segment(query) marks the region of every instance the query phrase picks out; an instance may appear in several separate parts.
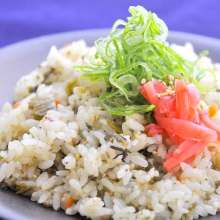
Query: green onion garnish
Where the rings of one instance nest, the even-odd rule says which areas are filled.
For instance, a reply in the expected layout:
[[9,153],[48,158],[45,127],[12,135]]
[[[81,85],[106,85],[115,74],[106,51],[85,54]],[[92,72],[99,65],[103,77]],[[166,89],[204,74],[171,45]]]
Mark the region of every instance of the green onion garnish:
[[80,66],[76,67],[77,70],[83,72],[84,76],[94,80],[105,79],[108,88],[103,96],[99,97],[103,106],[113,115],[123,116],[139,112],[147,112],[152,111],[154,106],[146,105],[146,101],[139,95],[139,86],[142,79],[148,80],[157,79],[166,82],[171,74],[176,78],[182,78],[187,81],[195,81],[193,74],[194,69],[192,64],[185,60],[172,49],[166,41],[168,33],[168,29],[165,23],[153,13],[146,10],[140,6],[134,7],[132,6],[128,9],[131,15],[126,21],[120,20],[116,20],[108,37],[99,39],[95,43],[96,51],[97,49],[95,62],[85,66]]

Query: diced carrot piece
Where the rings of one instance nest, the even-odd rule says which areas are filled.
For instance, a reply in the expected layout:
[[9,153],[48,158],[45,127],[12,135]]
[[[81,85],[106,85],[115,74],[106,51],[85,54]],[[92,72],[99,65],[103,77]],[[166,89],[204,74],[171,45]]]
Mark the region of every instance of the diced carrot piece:
[[13,106],[14,109],[19,107],[20,106],[20,102],[19,101],[15,101],[17,102],[14,102],[12,106]]
[[65,202],[65,208],[69,208],[72,207],[72,206],[74,202],[74,201],[73,197],[69,196],[69,198],[68,196]]
[[208,107],[208,113],[209,117],[214,117],[218,111],[218,106],[214,103],[212,104]]
[[57,107],[60,103],[61,105],[61,100],[59,99],[55,99],[54,102],[56,106]]

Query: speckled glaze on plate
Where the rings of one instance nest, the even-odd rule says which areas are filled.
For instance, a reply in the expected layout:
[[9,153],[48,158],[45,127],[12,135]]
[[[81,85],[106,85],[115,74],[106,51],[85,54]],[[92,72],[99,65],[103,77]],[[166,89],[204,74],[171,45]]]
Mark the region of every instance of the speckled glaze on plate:
[[[21,76],[28,73],[34,69],[40,62],[44,60],[51,46],[54,45],[60,47],[72,41],[83,39],[90,45],[99,37],[107,34],[109,30],[103,29],[97,30],[88,30],[63,33],[45,36],[20,42],[0,49],[0,107],[6,101],[12,99],[13,90],[16,82]],[[66,216],[62,211],[56,212],[49,208],[45,208],[31,201],[27,198],[17,195],[13,192],[5,190],[0,190],[0,217],[10,220],[66,220],[71,219],[73,220],[86,219],[79,216]],[[220,40],[202,36],[185,33],[175,32],[170,32],[169,41],[175,43],[182,44],[186,42],[191,42],[197,51],[206,50],[210,51],[210,55],[214,61],[220,62]],[[216,216],[212,216],[200,219],[204,220],[220,220],[220,215]]]

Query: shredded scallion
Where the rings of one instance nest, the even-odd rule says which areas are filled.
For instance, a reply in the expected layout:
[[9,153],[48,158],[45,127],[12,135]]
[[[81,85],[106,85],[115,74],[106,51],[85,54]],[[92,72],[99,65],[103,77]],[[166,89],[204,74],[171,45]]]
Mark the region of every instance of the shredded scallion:
[[137,112],[147,112],[152,111],[154,106],[150,105],[146,105],[146,100],[142,99],[139,93],[139,86],[142,79],[150,80],[157,79],[166,82],[171,74],[176,78],[184,78],[184,80],[191,81],[195,80],[193,77],[193,65],[185,60],[172,49],[166,41],[168,33],[168,29],[165,23],[153,13],[146,10],[140,6],[132,6],[128,9],[131,15],[126,21],[118,20],[114,23],[111,31],[108,37],[98,39],[95,44],[96,50],[96,62],[85,66],[80,66],[76,67],[77,70],[83,72],[84,76],[94,80],[105,79],[108,87],[105,94],[99,98],[102,104],[111,114],[123,116]]

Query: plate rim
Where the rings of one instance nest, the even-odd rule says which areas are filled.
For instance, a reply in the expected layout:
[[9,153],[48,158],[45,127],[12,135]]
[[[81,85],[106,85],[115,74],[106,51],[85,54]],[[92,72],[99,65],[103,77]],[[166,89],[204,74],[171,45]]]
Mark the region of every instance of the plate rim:
[[[0,53],[4,52],[6,50],[10,50],[14,48],[19,46],[19,47],[25,44],[34,43],[38,41],[47,40],[45,39],[67,35],[71,35],[73,34],[77,35],[90,34],[88,35],[93,34],[97,35],[97,33],[103,34],[103,33],[107,34],[110,30],[110,28],[95,28],[93,29],[87,29],[68,31],[64,32],[52,33],[31,38],[26,39],[9,44],[0,47]],[[220,38],[211,37],[211,36],[202,35],[195,33],[180,31],[170,30],[168,36],[174,38],[189,39],[193,39],[198,38],[201,42],[205,42],[210,41],[208,42],[212,44],[220,43]]]

